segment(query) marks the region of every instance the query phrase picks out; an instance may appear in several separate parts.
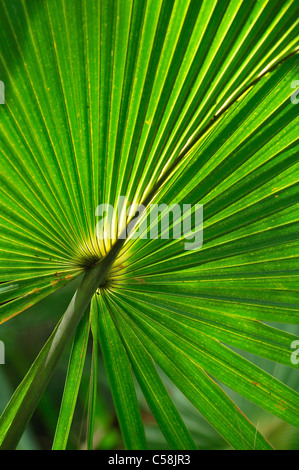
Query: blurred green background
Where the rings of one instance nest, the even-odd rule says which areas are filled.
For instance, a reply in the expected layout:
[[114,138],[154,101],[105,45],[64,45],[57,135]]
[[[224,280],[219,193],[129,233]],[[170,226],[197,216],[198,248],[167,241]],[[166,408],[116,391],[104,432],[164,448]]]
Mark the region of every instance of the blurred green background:
[[[5,364],[0,366],[0,411],[2,412],[15,389],[19,384],[68,305],[79,279],[22,313],[0,326],[0,339],[5,343]],[[71,340],[55,373],[19,445],[19,449],[36,450],[51,448],[61,401],[71,345]],[[227,387],[223,387],[245,414],[277,449],[288,450],[299,450],[299,430],[262,410]],[[106,375],[100,356],[96,421],[94,440],[94,449],[122,449],[123,445],[117,421]],[[225,442],[186,399],[160,370],[162,377],[195,441],[200,449],[229,449]],[[89,380],[91,367],[91,343],[90,345],[69,440],[68,449],[86,449],[86,438]],[[295,390],[299,391],[299,365],[297,370],[248,354],[241,353],[256,364]],[[168,445],[157,426],[136,382],[137,390],[149,444],[152,449],[168,449]],[[283,328],[299,336],[299,326],[285,325]],[[280,328],[283,326],[271,324]]]

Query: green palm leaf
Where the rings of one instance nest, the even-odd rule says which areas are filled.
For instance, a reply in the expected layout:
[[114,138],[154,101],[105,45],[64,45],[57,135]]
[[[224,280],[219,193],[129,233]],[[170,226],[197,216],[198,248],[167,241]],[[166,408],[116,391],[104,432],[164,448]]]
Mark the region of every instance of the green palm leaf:
[[[88,447],[92,448],[97,384],[98,339],[106,366],[114,403],[126,449],[147,447],[134,381],[135,376],[149,406],[170,447],[193,449],[195,444],[160,377],[156,363],[233,448],[241,449],[272,448],[223,391],[221,385],[230,387],[269,412],[298,427],[298,393],[233,351],[234,347],[293,368],[291,343],[297,338],[267,322],[298,324],[298,108],[291,99],[293,82],[298,78],[298,6],[295,0],[248,1],[236,0],[146,0],[10,1],[0,0],[0,80],[5,83],[5,104],[0,107],[1,150],[0,201],[1,248],[0,253],[0,323],[20,313],[80,275],[84,277],[66,313],[11,400],[0,421],[0,442],[3,448],[15,447],[68,341],[76,331],[54,447],[65,449],[87,348],[85,338],[91,328],[93,336],[93,359],[90,395]],[[166,239],[157,216],[146,229],[132,223],[134,212],[121,212],[103,225],[107,236],[102,240],[96,236],[97,206],[103,203],[117,206],[120,196],[126,196],[128,204],[203,204],[203,246],[198,250],[187,250],[184,239]],[[117,227],[131,227],[129,239],[119,238]],[[76,328],[91,302],[91,320]],[[150,229],[157,226],[159,237],[150,239]]]

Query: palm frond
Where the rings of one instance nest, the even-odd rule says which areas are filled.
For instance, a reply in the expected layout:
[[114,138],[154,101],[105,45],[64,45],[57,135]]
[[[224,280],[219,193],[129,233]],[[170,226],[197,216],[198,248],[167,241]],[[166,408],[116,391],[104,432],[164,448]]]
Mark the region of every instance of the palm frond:
[[[298,111],[291,98],[298,73],[298,3],[294,0],[166,0],[104,0],[0,1],[0,79],[5,83],[6,101],[0,109],[1,150],[0,201],[1,248],[0,253],[0,324],[20,313],[80,275],[85,275],[65,315],[9,404],[0,421],[0,441],[3,447],[16,444],[30,417],[67,341],[77,330],[54,447],[65,449],[86,352],[86,334],[92,329],[94,358],[91,385],[89,448],[92,444],[99,339],[125,447],[146,448],[146,440],[134,382],[135,376],[149,406],[171,448],[195,448],[195,444],[158,373],[156,363],[233,448],[241,449],[272,448],[222,389],[224,384],[283,420],[299,427],[298,393],[235,352],[234,347],[293,368],[290,346],[296,337],[267,322],[298,324]],[[138,238],[132,222],[134,213],[122,211],[104,223],[105,239],[97,238],[98,206],[105,203],[117,207],[121,195],[131,204],[203,205],[203,247],[189,251],[183,238],[165,240],[158,215]],[[76,328],[91,302],[91,320]],[[132,228],[127,239],[120,238],[118,228]],[[160,237],[150,238],[150,228],[156,225]],[[51,357],[59,333],[59,350]],[[37,386],[39,373],[44,381]],[[29,394],[32,399],[24,412]],[[52,359],[47,370],[48,353]]]

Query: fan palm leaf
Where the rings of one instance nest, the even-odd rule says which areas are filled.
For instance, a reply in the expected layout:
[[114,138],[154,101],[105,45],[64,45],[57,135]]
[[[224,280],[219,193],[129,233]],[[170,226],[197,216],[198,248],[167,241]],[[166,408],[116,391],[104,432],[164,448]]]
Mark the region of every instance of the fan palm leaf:
[[[291,344],[297,336],[272,326],[272,322],[298,324],[298,109],[292,98],[294,81],[298,78],[298,6],[295,1],[187,0],[101,0],[1,1],[0,56],[0,79],[5,83],[5,104],[0,109],[1,150],[0,218],[1,230],[0,275],[3,283],[0,295],[0,323],[9,320],[82,274],[83,279],[69,307],[4,412],[0,422],[1,448],[14,448],[36,406],[68,341],[75,336],[53,448],[65,448],[81,378],[89,329],[93,335],[93,382],[91,395],[89,447],[92,447],[93,399],[96,393],[97,344],[99,340],[111,387],[115,407],[126,448],[145,449],[146,440],[134,382],[136,378],[154,416],[171,448],[191,449],[196,447],[158,372],[157,364],[234,449],[272,448],[223,390],[222,383],[276,416],[299,427],[298,393],[239,355],[240,349],[293,368]],[[131,204],[203,205],[203,246],[196,250],[186,249],[186,239],[165,239],[158,217],[137,236],[137,226],[132,222],[135,211],[121,211],[104,225],[105,239],[96,236],[99,204],[117,206],[121,195]],[[156,226],[160,237],[150,238],[150,229]],[[119,236],[118,227],[128,231],[128,237]]]

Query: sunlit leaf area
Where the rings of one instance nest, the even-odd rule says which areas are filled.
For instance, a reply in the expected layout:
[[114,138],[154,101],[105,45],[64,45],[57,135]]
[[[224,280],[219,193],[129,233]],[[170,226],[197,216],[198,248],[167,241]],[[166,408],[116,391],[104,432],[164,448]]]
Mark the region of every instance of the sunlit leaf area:
[[299,3],[295,0],[0,0],[0,449],[43,450],[204,450],[299,450],[299,229]]

